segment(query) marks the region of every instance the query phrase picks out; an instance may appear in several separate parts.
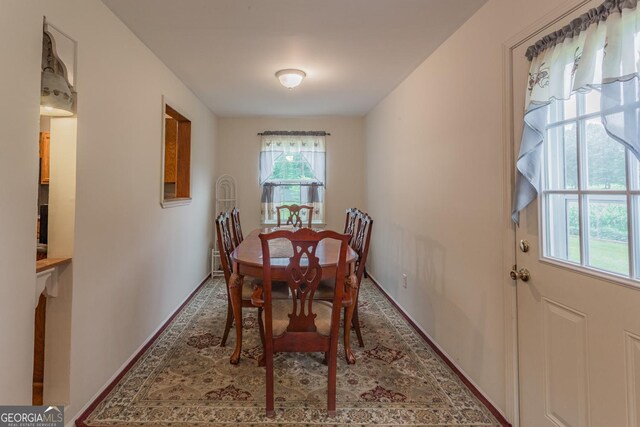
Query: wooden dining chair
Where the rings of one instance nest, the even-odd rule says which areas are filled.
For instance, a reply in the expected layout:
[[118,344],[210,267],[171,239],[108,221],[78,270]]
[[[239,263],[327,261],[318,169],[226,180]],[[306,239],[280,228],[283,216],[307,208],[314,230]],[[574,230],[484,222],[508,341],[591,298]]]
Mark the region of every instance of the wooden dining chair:
[[[351,297],[343,293],[342,287],[338,287],[331,301],[318,301],[314,297],[323,272],[316,252],[320,242],[326,239],[334,239],[340,242],[340,246],[337,265],[326,267],[325,275],[329,274],[337,281],[340,277],[344,282],[349,235],[330,231],[315,231],[303,228],[295,231],[282,230],[260,235],[263,258],[263,286],[254,292],[253,304],[264,308],[262,315],[265,341],[266,387],[266,413],[268,417],[274,417],[274,372],[273,361],[274,353],[283,352],[324,352],[328,367],[328,381],[327,408],[330,416],[334,416],[336,408],[336,379],[340,310],[346,302],[352,302]],[[271,257],[269,246],[270,241],[283,238],[289,240],[292,246],[293,254],[284,272],[291,296],[288,300],[273,300]]]
[[238,208],[234,207],[231,212],[231,221],[233,233],[234,243],[237,247],[243,240],[243,236],[241,224],[240,219],[240,214]]
[[358,312],[358,301],[360,288],[363,278],[366,274],[366,263],[368,255],[373,224],[373,220],[368,214],[363,212],[359,212],[358,217],[358,226],[357,231],[351,243],[351,247],[355,250],[358,255],[358,259],[356,262],[356,277],[358,286],[358,290],[354,304],[352,322],[354,328],[358,339],[359,346],[364,348],[364,343],[360,327]]
[[303,222],[301,216],[302,211],[306,210],[307,216],[307,228],[312,228],[313,207],[306,205],[298,205],[295,204],[291,205],[283,205],[276,207],[277,211],[277,226],[280,227],[282,226],[282,210],[286,210],[290,213],[284,225],[292,225],[295,227],[304,227]]
[[[356,218],[357,220],[356,232],[350,241],[350,245],[357,254],[358,258],[356,262],[356,276],[358,292],[356,294],[353,310],[352,321],[352,326],[355,330],[360,348],[364,347],[364,343],[358,315],[358,299],[360,287],[365,273],[365,267],[368,254],[373,223],[373,219],[369,215],[358,210]],[[331,279],[327,280],[322,280],[318,288],[317,295],[317,299],[327,300],[331,300],[335,293],[335,281]]]
[[[232,270],[232,262],[231,255],[235,247],[234,243],[231,236],[230,223],[230,215],[226,212],[221,212],[215,220],[218,247],[220,256],[221,264],[226,284],[227,296],[227,316],[224,330],[220,346],[224,347],[226,343],[234,318],[229,287]],[[243,282],[241,304],[242,308],[250,307],[255,308],[251,303],[251,297],[255,287],[262,285],[262,279],[246,276]],[[285,283],[275,283],[273,294],[280,298],[288,298],[288,288]],[[261,323],[261,309],[258,309],[258,319]]]

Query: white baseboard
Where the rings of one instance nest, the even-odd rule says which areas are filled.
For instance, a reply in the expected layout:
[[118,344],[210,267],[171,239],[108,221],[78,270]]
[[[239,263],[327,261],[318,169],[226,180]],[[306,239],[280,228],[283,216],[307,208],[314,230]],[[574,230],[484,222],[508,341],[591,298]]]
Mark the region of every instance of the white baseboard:
[[423,329],[415,319],[408,313],[406,311],[398,301],[394,298],[389,293],[377,279],[371,273],[367,272],[369,277],[383,288],[387,297],[394,301],[397,306],[401,308],[404,315],[412,321],[415,326],[419,329],[421,333],[428,337],[432,344],[447,358],[449,362],[455,366],[466,379],[468,381],[475,387],[477,391],[481,393],[486,400],[506,419],[505,413],[495,403],[482,389],[466,372],[437,342],[427,331]]
[[[211,276],[209,272],[188,294],[170,313],[167,317],[163,319],[158,327],[150,333],[150,334],[144,341],[130,356],[116,371],[106,382],[85,404],[65,425],[65,427],[75,427],[75,423],[78,417],[84,413],[90,406],[103,392],[122,372],[127,366],[142,350],[163,327],[165,324],[176,312],[192,295],[195,290]],[[65,418],[68,416],[65,412]]]

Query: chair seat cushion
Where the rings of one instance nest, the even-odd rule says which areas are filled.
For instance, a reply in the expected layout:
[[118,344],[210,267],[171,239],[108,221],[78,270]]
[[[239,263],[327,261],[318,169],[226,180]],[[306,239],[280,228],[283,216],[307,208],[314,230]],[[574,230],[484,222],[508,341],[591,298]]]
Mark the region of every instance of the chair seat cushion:
[[[272,328],[274,337],[282,335],[286,331],[289,324],[289,315],[293,309],[293,303],[291,299],[272,300]],[[313,310],[316,315],[315,322],[316,328],[318,333],[325,336],[330,336],[331,322],[332,304],[325,301],[318,301],[314,299],[313,304]],[[263,322],[265,322],[265,313],[263,310],[262,317]]]
[[[245,300],[251,299],[254,289],[258,286],[262,286],[262,280],[260,279],[248,276],[245,276],[243,284],[242,295],[242,299]],[[286,282],[272,282],[272,299],[289,299],[289,288]]]

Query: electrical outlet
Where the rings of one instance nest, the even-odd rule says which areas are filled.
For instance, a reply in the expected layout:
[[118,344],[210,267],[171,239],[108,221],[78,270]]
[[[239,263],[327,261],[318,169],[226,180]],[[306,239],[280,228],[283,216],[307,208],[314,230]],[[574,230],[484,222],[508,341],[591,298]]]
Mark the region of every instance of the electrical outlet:
[[407,289],[407,276],[406,274],[402,274],[402,284],[403,288]]

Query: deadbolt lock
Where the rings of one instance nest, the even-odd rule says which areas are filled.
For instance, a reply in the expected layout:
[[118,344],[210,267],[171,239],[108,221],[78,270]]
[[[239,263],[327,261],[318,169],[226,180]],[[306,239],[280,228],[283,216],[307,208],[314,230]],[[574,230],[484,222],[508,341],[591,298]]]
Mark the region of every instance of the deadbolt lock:
[[529,251],[530,247],[530,245],[528,241],[526,240],[521,240],[519,244],[520,250],[525,253]]
[[530,274],[528,270],[525,268],[520,268],[519,270],[515,264],[510,272],[510,276],[512,280],[522,280],[523,282],[527,282],[530,278]]

